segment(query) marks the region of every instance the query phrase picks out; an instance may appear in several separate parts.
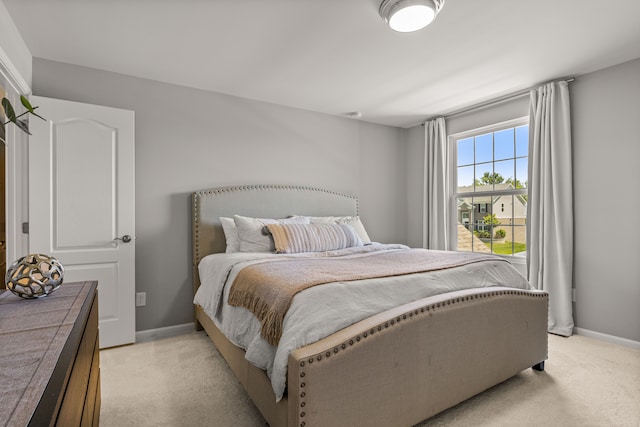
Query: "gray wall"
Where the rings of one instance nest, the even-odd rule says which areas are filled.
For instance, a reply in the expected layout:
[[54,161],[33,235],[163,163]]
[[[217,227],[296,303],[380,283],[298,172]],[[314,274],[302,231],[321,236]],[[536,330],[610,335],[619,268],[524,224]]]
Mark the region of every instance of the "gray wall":
[[636,341],[640,340],[640,198],[640,59],[578,77],[571,85],[573,135],[575,232],[574,285],[577,293],[575,319],[578,327]]
[[404,132],[407,160],[407,226],[409,231],[407,237],[407,245],[414,247],[423,247],[423,231],[424,199],[423,195],[424,187],[424,126],[416,126],[409,129],[405,129]]
[[[422,246],[423,128],[399,129],[375,125],[65,64],[34,59],[33,94],[136,110],[136,149],[137,291],[147,291],[148,305],[137,309],[137,331],[191,322],[191,282],[189,240],[189,193],[194,190],[227,185],[262,183],[311,185],[359,195],[362,219],[375,240]],[[576,78],[570,87],[572,100],[575,201],[575,283],[577,298],[574,315],[577,327],[640,342],[640,230],[635,219],[640,211],[640,194],[634,186],[640,181],[638,162],[640,158],[640,59]],[[449,119],[447,125],[450,134],[529,114],[527,97]]]
[[[19,88],[26,90],[30,87],[32,80],[32,57],[21,35],[2,1],[0,1],[0,49],[2,49],[4,54],[0,59],[3,63],[2,66],[12,74],[15,72],[17,74],[10,77],[18,79],[24,79],[24,82],[18,82],[18,84],[24,84],[28,87]],[[11,64],[3,62],[9,60]],[[9,65],[11,65],[11,69],[9,70]]]
[[[574,191],[574,284],[577,296],[574,308],[575,327],[639,342],[640,338],[640,228],[637,217],[640,212],[640,106],[640,59],[578,77],[570,86],[572,109]],[[408,222],[411,227],[407,237],[410,244],[421,246],[422,226],[422,199],[423,163],[424,145],[423,127],[418,126],[404,131],[407,142]],[[511,119],[528,115],[528,96],[490,108],[447,119],[447,133],[452,134]]]
[[36,58],[33,64],[33,91],[36,95],[134,110],[136,115],[136,292],[147,292],[147,305],[136,309],[136,330],[144,330],[191,322],[193,318],[190,237],[190,192],[220,186],[252,184],[288,184],[313,186],[359,196],[361,218],[373,240],[384,242],[406,242],[406,152],[401,129],[290,108]]

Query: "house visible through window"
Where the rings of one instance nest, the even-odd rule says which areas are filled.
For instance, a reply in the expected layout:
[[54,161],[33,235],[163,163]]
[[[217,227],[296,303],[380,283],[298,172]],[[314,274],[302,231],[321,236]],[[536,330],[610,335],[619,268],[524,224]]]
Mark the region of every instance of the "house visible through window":
[[528,170],[528,124],[525,118],[477,130],[455,135],[450,138],[452,158],[455,163],[453,170],[453,197],[456,207],[453,211],[456,234],[456,250],[466,251],[492,253],[504,255],[524,255],[526,251],[526,229]]

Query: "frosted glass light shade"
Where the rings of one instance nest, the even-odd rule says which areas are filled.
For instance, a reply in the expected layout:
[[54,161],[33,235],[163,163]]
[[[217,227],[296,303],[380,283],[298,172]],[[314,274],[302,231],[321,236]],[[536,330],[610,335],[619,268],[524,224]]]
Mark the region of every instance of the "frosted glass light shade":
[[400,32],[412,32],[424,28],[432,22],[443,5],[444,0],[384,0],[380,6],[379,12],[381,16],[389,25],[394,30]]
[[389,26],[396,31],[401,32],[411,32],[416,31],[425,27],[432,22],[435,16],[433,9],[423,5],[413,5],[399,10],[390,17],[389,22]]

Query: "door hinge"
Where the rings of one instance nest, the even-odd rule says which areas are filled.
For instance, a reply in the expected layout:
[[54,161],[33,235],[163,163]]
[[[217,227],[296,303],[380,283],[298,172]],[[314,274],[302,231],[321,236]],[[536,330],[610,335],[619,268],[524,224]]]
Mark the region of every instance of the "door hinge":
[[22,225],[22,233],[25,234],[29,234],[29,222],[23,222]]

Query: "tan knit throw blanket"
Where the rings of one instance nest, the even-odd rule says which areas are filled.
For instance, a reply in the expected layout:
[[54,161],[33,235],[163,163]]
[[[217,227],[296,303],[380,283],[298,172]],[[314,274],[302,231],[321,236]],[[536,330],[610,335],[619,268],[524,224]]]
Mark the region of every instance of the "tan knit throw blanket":
[[369,256],[326,258],[289,258],[264,262],[245,267],[238,273],[230,289],[229,304],[235,306],[242,306],[253,312],[262,323],[261,334],[266,341],[273,345],[277,345],[281,337],[284,317],[296,293],[313,286],[333,282],[353,281],[363,279],[387,277],[445,269],[486,260],[503,260],[496,256],[471,253],[436,251],[420,249],[372,252]]

